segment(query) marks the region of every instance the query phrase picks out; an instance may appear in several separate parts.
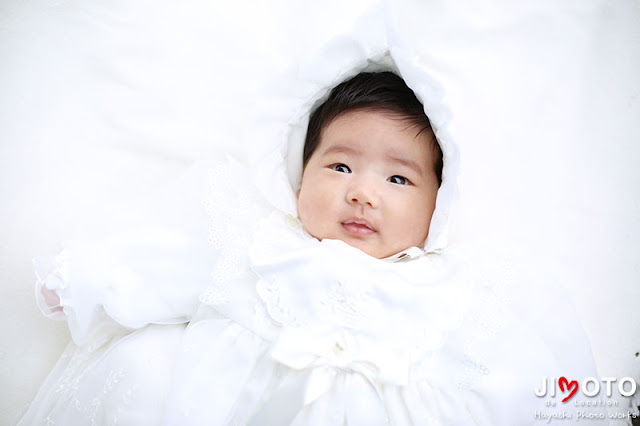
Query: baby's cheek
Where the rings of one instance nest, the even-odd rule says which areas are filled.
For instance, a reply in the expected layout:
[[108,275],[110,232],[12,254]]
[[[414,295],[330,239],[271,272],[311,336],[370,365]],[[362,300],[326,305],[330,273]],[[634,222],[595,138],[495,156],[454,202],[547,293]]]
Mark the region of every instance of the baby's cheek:
[[311,228],[313,228],[314,215],[313,202],[304,194],[306,193],[301,193],[298,199],[298,214],[301,222],[304,227],[307,231],[311,233]]
[[431,216],[431,209],[420,204],[412,206],[414,207],[405,211],[404,217],[398,221],[398,234],[404,236],[407,247],[414,246],[422,246],[427,237]]

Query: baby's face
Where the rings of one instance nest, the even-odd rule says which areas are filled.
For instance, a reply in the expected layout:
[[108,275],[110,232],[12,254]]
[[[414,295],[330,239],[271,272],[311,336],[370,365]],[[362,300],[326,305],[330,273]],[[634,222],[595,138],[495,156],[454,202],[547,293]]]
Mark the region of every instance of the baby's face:
[[412,246],[421,246],[426,239],[439,185],[433,165],[434,161],[431,145],[432,133],[424,131],[416,137],[417,130],[406,122],[382,112],[362,111],[357,110],[343,114],[330,123],[324,130],[319,144],[306,165],[298,198],[298,212],[303,225],[311,235],[320,240],[327,238],[341,240],[377,258],[387,257]]

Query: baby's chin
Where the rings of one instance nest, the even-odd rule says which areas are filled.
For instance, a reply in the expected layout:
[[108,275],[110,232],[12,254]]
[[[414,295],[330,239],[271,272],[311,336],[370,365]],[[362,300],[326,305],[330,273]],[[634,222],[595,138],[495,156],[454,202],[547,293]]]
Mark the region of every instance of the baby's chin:
[[370,256],[375,258],[382,259],[390,256],[394,253],[389,253],[388,249],[386,250],[382,247],[378,247],[374,246],[358,241],[350,241],[342,239],[342,241],[354,248],[358,249],[363,252]]
[[394,255],[414,246],[411,241],[395,241],[390,244],[384,244],[377,233],[373,235],[369,235],[361,238],[355,237],[331,230],[318,230],[321,232],[310,232],[308,228],[303,224],[305,231],[320,242],[324,239],[337,240],[341,241],[359,250],[372,257],[379,259],[384,259]]

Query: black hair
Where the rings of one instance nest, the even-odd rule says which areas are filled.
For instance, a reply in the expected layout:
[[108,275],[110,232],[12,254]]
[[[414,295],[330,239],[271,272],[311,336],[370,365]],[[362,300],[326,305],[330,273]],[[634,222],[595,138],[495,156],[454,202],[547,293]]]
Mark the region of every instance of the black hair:
[[335,119],[348,112],[358,110],[367,110],[381,112],[388,112],[416,127],[418,131],[416,136],[426,131],[432,134],[432,148],[435,155],[434,167],[437,178],[440,184],[443,164],[442,153],[431,127],[429,119],[426,115],[422,104],[401,77],[391,72],[362,72],[333,88],[327,100],[314,110],[311,115],[306,136],[303,154],[303,167],[305,167],[320,142],[323,130]]

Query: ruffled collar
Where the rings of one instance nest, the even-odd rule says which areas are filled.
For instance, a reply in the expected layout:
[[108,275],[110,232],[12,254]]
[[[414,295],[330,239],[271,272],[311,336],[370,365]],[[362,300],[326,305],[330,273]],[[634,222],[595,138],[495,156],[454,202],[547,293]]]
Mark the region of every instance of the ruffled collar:
[[[412,360],[443,347],[447,331],[460,327],[464,314],[470,306],[472,281],[464,268],[452,258],[442,255],[426,255],[420,250],[409,249],[383,260],[374,258],[338,240],[317,240],[309,235],[295,218],[277,211],[262,223],[254,238],[249,255],[251,269],[259,277],[255,288],[265,313],[277,328],[272,354],[278,361],[293,368],[326,366],[360,372],[379,381],[400,384],[407,383]],[[411,261],[398,261],[410,256]]]
[[426,254],[425,250],[419,247],[413,246],[399,252],[391,256],[382,259],[383,261],[395,263],[395,262],[402,261],[412,260],[417,258]]

